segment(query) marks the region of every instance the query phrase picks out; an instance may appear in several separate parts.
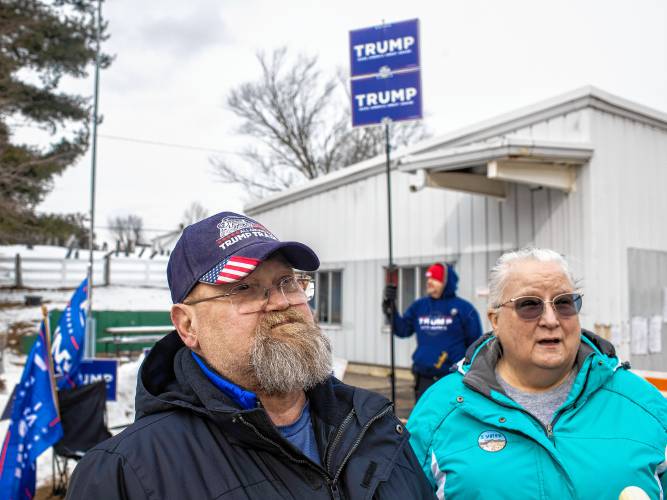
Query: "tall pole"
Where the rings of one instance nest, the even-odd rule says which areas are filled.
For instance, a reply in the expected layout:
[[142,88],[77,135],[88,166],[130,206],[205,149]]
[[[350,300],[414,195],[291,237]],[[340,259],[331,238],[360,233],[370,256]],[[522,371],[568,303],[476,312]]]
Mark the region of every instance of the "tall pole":
[[97,140],[99,81],[100,59],[101,14],[101,4],[102,0],[98,0],[98,4],[96,24],[96,49],[95,68],[94,91],[93,125],[91,173],[90,198],[90,218],[89,241],[89,255],[87,297],[86,334],[85,353],[87,357],[94,357],[95,353],[95,335],[94,322],[92,317],[93,303],[94,238],[95,216],[96,169]]
[[[392,233],[392,214],[391,191],[390,166],[390,156],[391,148],[389,130],[390,119],[384,118],[385,130],[385,141],[386,163],[387,196],[388,212],[388,275],[391,280],[394,271],[393,258]],[[390,365],[391,401],[396,405],[395,382],[395,350],[394,327],[393,318],[390,318]]]

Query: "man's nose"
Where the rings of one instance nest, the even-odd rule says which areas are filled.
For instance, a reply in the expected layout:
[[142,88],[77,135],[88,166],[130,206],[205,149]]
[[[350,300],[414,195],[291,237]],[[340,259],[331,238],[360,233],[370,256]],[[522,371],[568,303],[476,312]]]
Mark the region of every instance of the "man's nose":
[[264,310],[267,311],[278,311],[287,309],[290,305],[288,301],[282,291],[278,288],[272,288],[265,291],[268,295],[267,301]]

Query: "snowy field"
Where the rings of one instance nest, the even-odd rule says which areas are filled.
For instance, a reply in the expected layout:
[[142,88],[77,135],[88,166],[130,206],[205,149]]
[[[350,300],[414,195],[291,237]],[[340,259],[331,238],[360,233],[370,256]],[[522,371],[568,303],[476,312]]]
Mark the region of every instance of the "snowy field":
[[[42,245],[35,245],[31,248],[28,248],[24,245],[0,245],[0,257],[13,257],[18,254],[25,258],[35,257],[38,258],[65,258],[69,250],[65,247]],[[78,249],[79,258],[85,260],[89,259],[89,253],[88,249]],[[102,259],[109,251],[96,250],[94,253],[94,259]],[[127,255],[128,258],[139,258],[139,254],[141,253],[141,249]],[[152,259],[165,261],[169,259],[164,255],[157,255]],[[151,251],[144,251],[141,258],[149,259]],[[125,257],[125,252],[120,252],[118,257]]]

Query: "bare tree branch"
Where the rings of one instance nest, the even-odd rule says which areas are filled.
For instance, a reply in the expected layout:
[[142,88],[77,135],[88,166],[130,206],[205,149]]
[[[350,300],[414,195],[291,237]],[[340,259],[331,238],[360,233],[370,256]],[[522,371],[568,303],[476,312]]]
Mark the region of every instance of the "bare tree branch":
[[[381,127],[350,128],[349,96],[345,99],[348,86],[340,71],[332,77],[323,76],[317,65],[317,58],[300,55],[290,59],[286,48],[279,48],[270,54],[258,53],[257,58],[261,72],[258,80],[241,84],[229,93],[226,106],[242,121],[237,131],[253,141],[253,146],[240,152],[241,161],[230,161],[217,157],[209,159],[220,182],[239,184],[244,187],[251,196],[257,198],[276,192],[377,155],[384,151],[384,133]],[[402,146],[425,137],[426,133],[421,121],[392,125],[390,140],[393,146]]]
[[137,215],[131,214],[127,216],[121,216],[109,217],[108,222],[109,230],[119,243],[125,248],[129,248],[136,244],[140,244],[143,243],[143,218]]
[[208,212],[200,202],[194,201],[187,207],[183,214],[181,221],[181,227],[185,227],[208,217]]

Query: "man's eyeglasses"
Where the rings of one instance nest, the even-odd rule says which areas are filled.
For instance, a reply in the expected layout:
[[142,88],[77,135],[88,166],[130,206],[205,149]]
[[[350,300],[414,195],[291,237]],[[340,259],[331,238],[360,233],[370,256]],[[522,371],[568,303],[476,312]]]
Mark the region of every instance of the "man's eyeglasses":
[[211,300],[222,299],[230,301],[239,314],[249,314],[262,311],[269,300],[272,291],[276,288],[290,305],[297,305],[306,304],[314,295],[314,283],[309,275],[295,275],[282,278],[275,286],[268,288],[252,283],[239,283],[226,293],[184,302],[185,305],[192,305]]
[[512,303],[517,315],[522,319],[530,321],[540,318],[544,312],[545,304],[551,304],[556,314],[560,317],[566,318],[577,315],[581,309],[583,294],[575,292],[559,294],[551,300],[546,301],[539,297],[531,296],[525,296],[512,298],[496,307],[499,308]]

